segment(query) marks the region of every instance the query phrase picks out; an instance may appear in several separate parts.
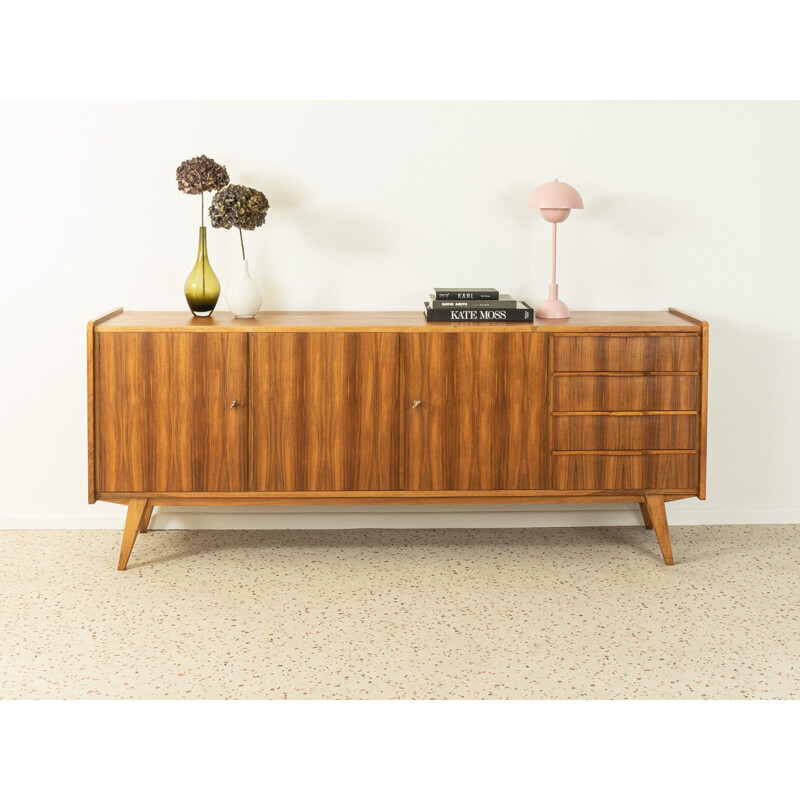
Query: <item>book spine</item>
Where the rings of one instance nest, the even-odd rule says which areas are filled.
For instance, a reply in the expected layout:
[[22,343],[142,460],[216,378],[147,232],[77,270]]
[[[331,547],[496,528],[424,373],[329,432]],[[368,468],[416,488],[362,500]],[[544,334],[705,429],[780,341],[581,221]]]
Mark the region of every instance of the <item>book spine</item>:
[[446,291],[437,291],[435,300],[459,300],[463,301],[486,300],[499,300],[499,291],[493,292]]
[[426,320],[433,322],[533,322],[533,309],[529,308],[499,309],[454,309],[428,308],[426,312]]
[[431,304],[433,308],[495,308],[516,309],[518,304],[516,300],[489,300],[473,301],[433,300]]

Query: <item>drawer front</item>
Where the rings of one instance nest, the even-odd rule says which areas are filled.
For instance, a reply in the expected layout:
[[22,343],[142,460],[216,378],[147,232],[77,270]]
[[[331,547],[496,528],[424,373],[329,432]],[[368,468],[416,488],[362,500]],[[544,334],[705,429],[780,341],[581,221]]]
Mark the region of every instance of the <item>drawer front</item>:
[[588,376],[556,375],[553,379],[553,411],[659,411],[698,410],[698,375],[664,376]]
[[631,371],[635,372],[668,371],[692,372],[700,369],[700,343],[698,335],[624,335],[620,336],[604,335],[558,335],[554,336],[554,371],[559,372],[620,372]]
[[688,449],[693,450],[697,448],[698,421],[696,414],[664,415],[639,415],[630,416],[597,415],[557,416],[553,417],[553,449],[557,451],[590,450],[647,450]]
[[585,454],[553,455],[553,489],[558,490],[590,491],[595,490],[697,490],[699,482],[699,460],[697,454],[670,453],[646,455],[607,455]]

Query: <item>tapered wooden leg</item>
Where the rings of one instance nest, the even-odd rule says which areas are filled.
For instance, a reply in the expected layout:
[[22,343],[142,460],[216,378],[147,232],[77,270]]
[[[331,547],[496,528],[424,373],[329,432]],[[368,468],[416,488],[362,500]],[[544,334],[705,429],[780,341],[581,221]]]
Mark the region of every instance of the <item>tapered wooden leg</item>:
[[646,503],[640,503],[639,505],[645,528],[651,531],[653,528],[653,523],[649,512]]
[[137,499],[129,501],[126,521],[118,565],[118,570],[125,570],[138,533],[140,529],[148,507],[148,501],[145,499]]
[[147,530],[153,510],[154,510],[154,505],[152,501],[148,500],[146,508],[139,527],[139,532],[144,532]]
[[653,495],[648,495],[645,497],[646,507],[661,549],[665,564],[670,565],[674,564],[664,500],[663,496]]

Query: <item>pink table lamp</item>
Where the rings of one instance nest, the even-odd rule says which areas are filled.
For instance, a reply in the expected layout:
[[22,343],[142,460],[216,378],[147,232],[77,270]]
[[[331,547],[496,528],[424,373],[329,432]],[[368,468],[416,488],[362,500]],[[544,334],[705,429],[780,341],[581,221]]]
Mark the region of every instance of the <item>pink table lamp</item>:
[[570,312],[565,303],[558,299],[558,285],[556,281],[556,253],[557,223],[565,221],[573,209],[584,209],[582,197],[573,186],[555,180],[535,188],[530,196],[527,204],[529,208],[538,208],[546,221],[553,223],[552,246],[552,275],[549,287],[549,298],[536,307],[535,313],[537,317],[548,319],[565,319],[570,317]]

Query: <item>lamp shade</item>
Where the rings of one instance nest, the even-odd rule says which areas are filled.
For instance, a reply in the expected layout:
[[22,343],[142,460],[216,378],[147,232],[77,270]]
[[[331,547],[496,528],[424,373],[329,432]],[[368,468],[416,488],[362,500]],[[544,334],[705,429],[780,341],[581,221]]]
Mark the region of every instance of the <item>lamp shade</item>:
[[581,197],[577,190],[568,183],[560,182],[557,179],[551,182],[540,185],[531,193],[527,204],[529,208],[548,209],[583,209],[584,205]]

